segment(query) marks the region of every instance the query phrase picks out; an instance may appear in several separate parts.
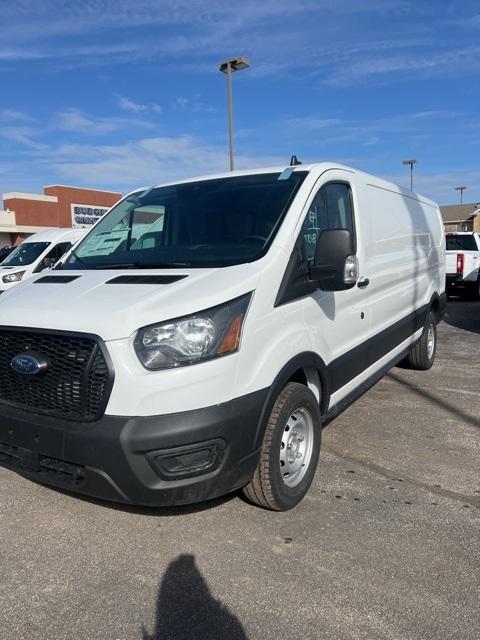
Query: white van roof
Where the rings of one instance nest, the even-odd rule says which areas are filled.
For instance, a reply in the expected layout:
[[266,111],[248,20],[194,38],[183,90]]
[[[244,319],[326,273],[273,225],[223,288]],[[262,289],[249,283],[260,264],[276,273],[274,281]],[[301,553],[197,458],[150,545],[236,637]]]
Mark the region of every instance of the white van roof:
[[78,228],[80,229],[64,228],[53,228],[32,235],[23,240],[24,243],[33,242],[48,242],[50,243],[62,241],[69,242],[75,242],[81,238],[87,233],[88,229]]

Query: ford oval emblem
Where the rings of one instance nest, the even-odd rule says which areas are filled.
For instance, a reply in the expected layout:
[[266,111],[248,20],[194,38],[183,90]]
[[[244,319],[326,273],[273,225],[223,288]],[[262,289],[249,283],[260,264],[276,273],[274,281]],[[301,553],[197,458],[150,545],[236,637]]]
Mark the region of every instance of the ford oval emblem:
[[10,365],[16,373],[27,375],[32,375],[40,373],[44,371],[48,368],[48,364],[45,358],[37,354],[29,353],[24,352],[17,355],[11,360]]

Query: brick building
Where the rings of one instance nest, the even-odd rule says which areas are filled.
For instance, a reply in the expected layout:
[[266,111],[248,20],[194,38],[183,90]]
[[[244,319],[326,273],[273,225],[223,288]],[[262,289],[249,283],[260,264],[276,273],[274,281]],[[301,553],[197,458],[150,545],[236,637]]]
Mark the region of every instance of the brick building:
[[3,194],[3,210],[0,209],[0,246],[19,243],[27,236],[50,228],[61,227],[86,227],[91,225],[100,217],[116,202],[122,197],[121,193],[105,191],[60,185],[51,185],[43,188],[43,194],[12,192]]

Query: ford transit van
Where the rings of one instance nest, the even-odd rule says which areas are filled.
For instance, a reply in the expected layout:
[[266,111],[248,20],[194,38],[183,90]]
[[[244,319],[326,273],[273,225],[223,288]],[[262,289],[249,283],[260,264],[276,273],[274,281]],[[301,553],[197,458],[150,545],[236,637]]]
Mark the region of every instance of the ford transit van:
[[287,510],[301,501],[313,480],[319,456],[322,424],[332,419],[401,360],[418,371],[431,368],[435,357],[437,324],[445,309],[445,241],[439,207],[433,202],[381,179],[338,164],[317,164],[233,172],[137,190],[116,204],[48,274],[39,274],[5,294],[0,307],[0,463],[26,476],[54,486],[105,499],[144,505],[174,505],[206,500],[241,488],[252,502],[273,510]]
[[28,237],[12,251],[3,261],[0,267],[0,294],[8,289],[31,276],[53,266],[86,232],[84,229],[58,228],[53,228]]

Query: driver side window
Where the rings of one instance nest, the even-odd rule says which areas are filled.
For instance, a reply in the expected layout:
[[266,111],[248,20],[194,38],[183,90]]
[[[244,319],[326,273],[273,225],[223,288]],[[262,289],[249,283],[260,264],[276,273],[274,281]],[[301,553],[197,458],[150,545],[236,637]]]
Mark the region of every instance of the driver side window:
[[36,273],[41,271],[47,267],[47,263],[46,261],[50,260],[54,264],[71,248],[72,244],[71,242],[63,242],[55,245],[44,257],[40,263],[35,270]]
[[350,186],[342,182],[330,182],[320,188],[310,206],[302,228],[304,258],[310,261],[314,258],[316,243],[321,232],[326,229],[343,228],[354,232],[351,191]]

